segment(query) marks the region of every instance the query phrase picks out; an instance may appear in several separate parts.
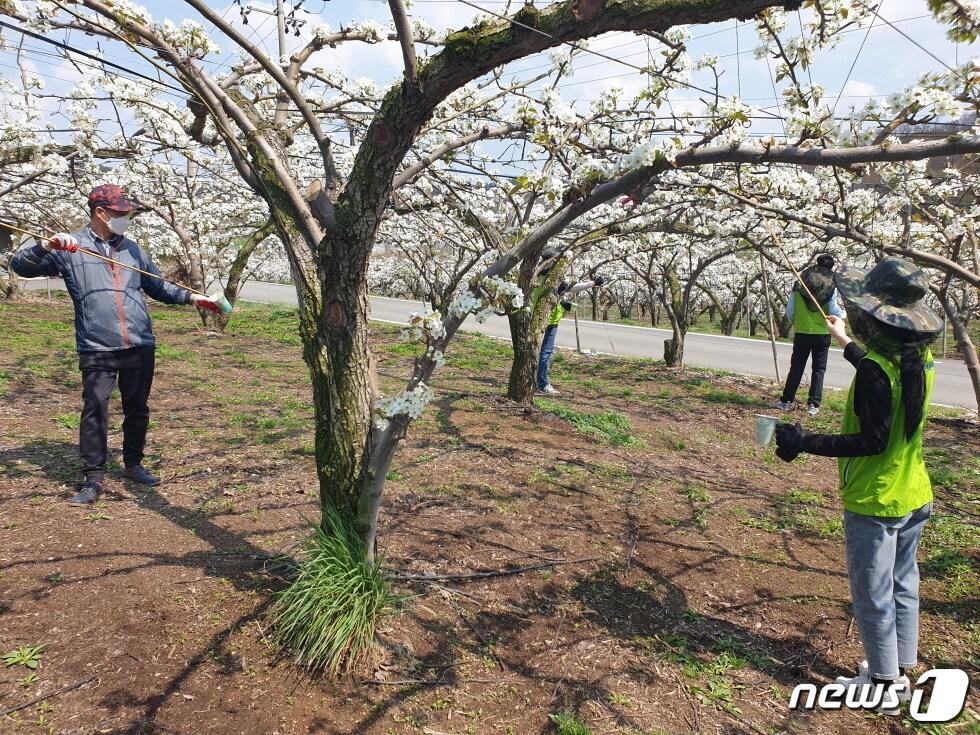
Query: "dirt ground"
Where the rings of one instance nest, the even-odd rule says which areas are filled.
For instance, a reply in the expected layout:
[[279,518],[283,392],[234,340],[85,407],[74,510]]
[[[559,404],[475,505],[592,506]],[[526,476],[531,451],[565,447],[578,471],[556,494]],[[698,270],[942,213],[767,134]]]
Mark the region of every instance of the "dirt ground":
[[[254,309],[238,313],[225,337],[204,334],[189,309],[155,308],[158,355],[147,463],[166,479],[154,492],[120,478],[121,409],[114,404],[110,440],[114,460],[106,497],[93,508],[74,508],[64,502],[78,476],[77,417],[80,401],[70,305],[40,302],[0,305],[0,654],[43,645],[0,669],[0,712],[32,703],[0,717],[0,733],[323,734],[604,733],[977,733],[975,690],[964,716],[949,726],[916,724],[907,716],[788,710],[789,693],[799,682],[823,683],[854,669],[863,654],[850,618],[834,461],[806,456],[788,466],[752,443],[753,415],[772,402],[775,388],[764,381],[697,370],[672,371],[651,362],[559,356],[553,376],[563,396],[526,410],[505,400],[508,346],[471,336],[457,342],[435,383],[437,399],[407,438],[390,473],[381,531],[387,568],[412,575],[514,570],[507,576],[397,586],[405,600],[380,631],[376,660],[350,679],[309,678],[270,644],[265,612],[284,579],[276,555],[293,555],[317,512],[309,387],[290,310]],[[936,484],[937,510],[922,546],[922,670],[943,665],[980,671],[978,533],[980,465],[976,422],[945,415],[931,420],[926,455]],[[392,328],[379,325],[375,337],[385,388],[394,390],[408,373],[413,347],[399,343]],[[836,426],[843,398],[834,394],[817,420],[799,416],[818,430]],[[559,729],[548,717],[560,713],[590,729]]]

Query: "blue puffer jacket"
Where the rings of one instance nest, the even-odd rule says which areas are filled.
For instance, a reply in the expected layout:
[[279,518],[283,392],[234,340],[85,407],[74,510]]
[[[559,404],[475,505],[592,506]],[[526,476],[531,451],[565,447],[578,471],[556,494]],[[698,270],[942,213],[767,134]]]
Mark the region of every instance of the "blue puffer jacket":
[[[10,262],[11,269],[21,277],[61,276],[74,303],[77,352],[106,352],[155,344],[150,317],[141,290],[157,300],[168,304],[189,304],[191,295],[187,290],[109,263],[82,252],[47,251],[38,244],[18,251]],[[114,261],[134,266],[151,273],[160,273],[137,243],[122,236],[114,236],[107,244],[97,237],[89,225],[74,234],[81,247],[103,254],[107,252]]]

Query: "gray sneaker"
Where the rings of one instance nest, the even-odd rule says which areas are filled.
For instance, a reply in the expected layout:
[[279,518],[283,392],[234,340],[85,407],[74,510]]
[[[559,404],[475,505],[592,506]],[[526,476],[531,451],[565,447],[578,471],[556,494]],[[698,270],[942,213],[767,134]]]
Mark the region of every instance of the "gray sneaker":
[[808,415],[812,416],[816,416],[820,411],[820,407],[812,404],[808,404],[806,411]]
[[787,412],[794,410],[795,403],[791,401],[779,401],[777,404],[777,408],[782,411]]
[[94,481],[85,481],[78,492],[68,500],[69,504],[82,506],[91,504],[96,501],[103,490],[102,484]]
[[161,479],[153,475],[140,465],[125,468],[124,473],[126,478],[137,483],[148,486],[155,486],[161,483]]
[[547,384],[543,389],[539,389],[535,392],[540,395],[560,395],[560,392],[556,389],[550,384]]

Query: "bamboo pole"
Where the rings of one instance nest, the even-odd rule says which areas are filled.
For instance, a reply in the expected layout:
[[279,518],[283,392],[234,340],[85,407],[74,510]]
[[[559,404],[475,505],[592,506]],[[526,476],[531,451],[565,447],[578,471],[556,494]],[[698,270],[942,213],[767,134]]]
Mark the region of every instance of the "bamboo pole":
[[766,226],[771,239],[778,249],[800,285],[817,308],[826,322],[827,314],[819,302],[814,296],[789,258],[783,248],[776,234],[771,225],[767,219]]
[[[79,248],[79,251],[102,260],[112,265],[118,266],[169,283],[201,296],[209,298],[207,294],[167,278],[159,274],[152,273],[118,261],[86,248]],[[49,240],[49,237],[27,230],[21,228],[4,221],[0,220],[0,225],[35,238],[38,240]]]
[[764,256],[760,248],[759,254],[763,286],[763,291],[765,295],[768,316],[769,332],[774,364],[775,373],[777,382],[781,382],[777,353],[773,313],[768,284],[767,270]]

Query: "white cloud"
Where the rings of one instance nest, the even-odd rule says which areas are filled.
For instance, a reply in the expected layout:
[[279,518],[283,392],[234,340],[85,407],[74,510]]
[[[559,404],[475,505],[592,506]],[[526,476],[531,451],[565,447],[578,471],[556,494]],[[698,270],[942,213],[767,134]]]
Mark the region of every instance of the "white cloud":
[[865,82],[851,79],[847,82],[842,91],[841,96],[845,98],[868,97],[878,94],[875,85]]

